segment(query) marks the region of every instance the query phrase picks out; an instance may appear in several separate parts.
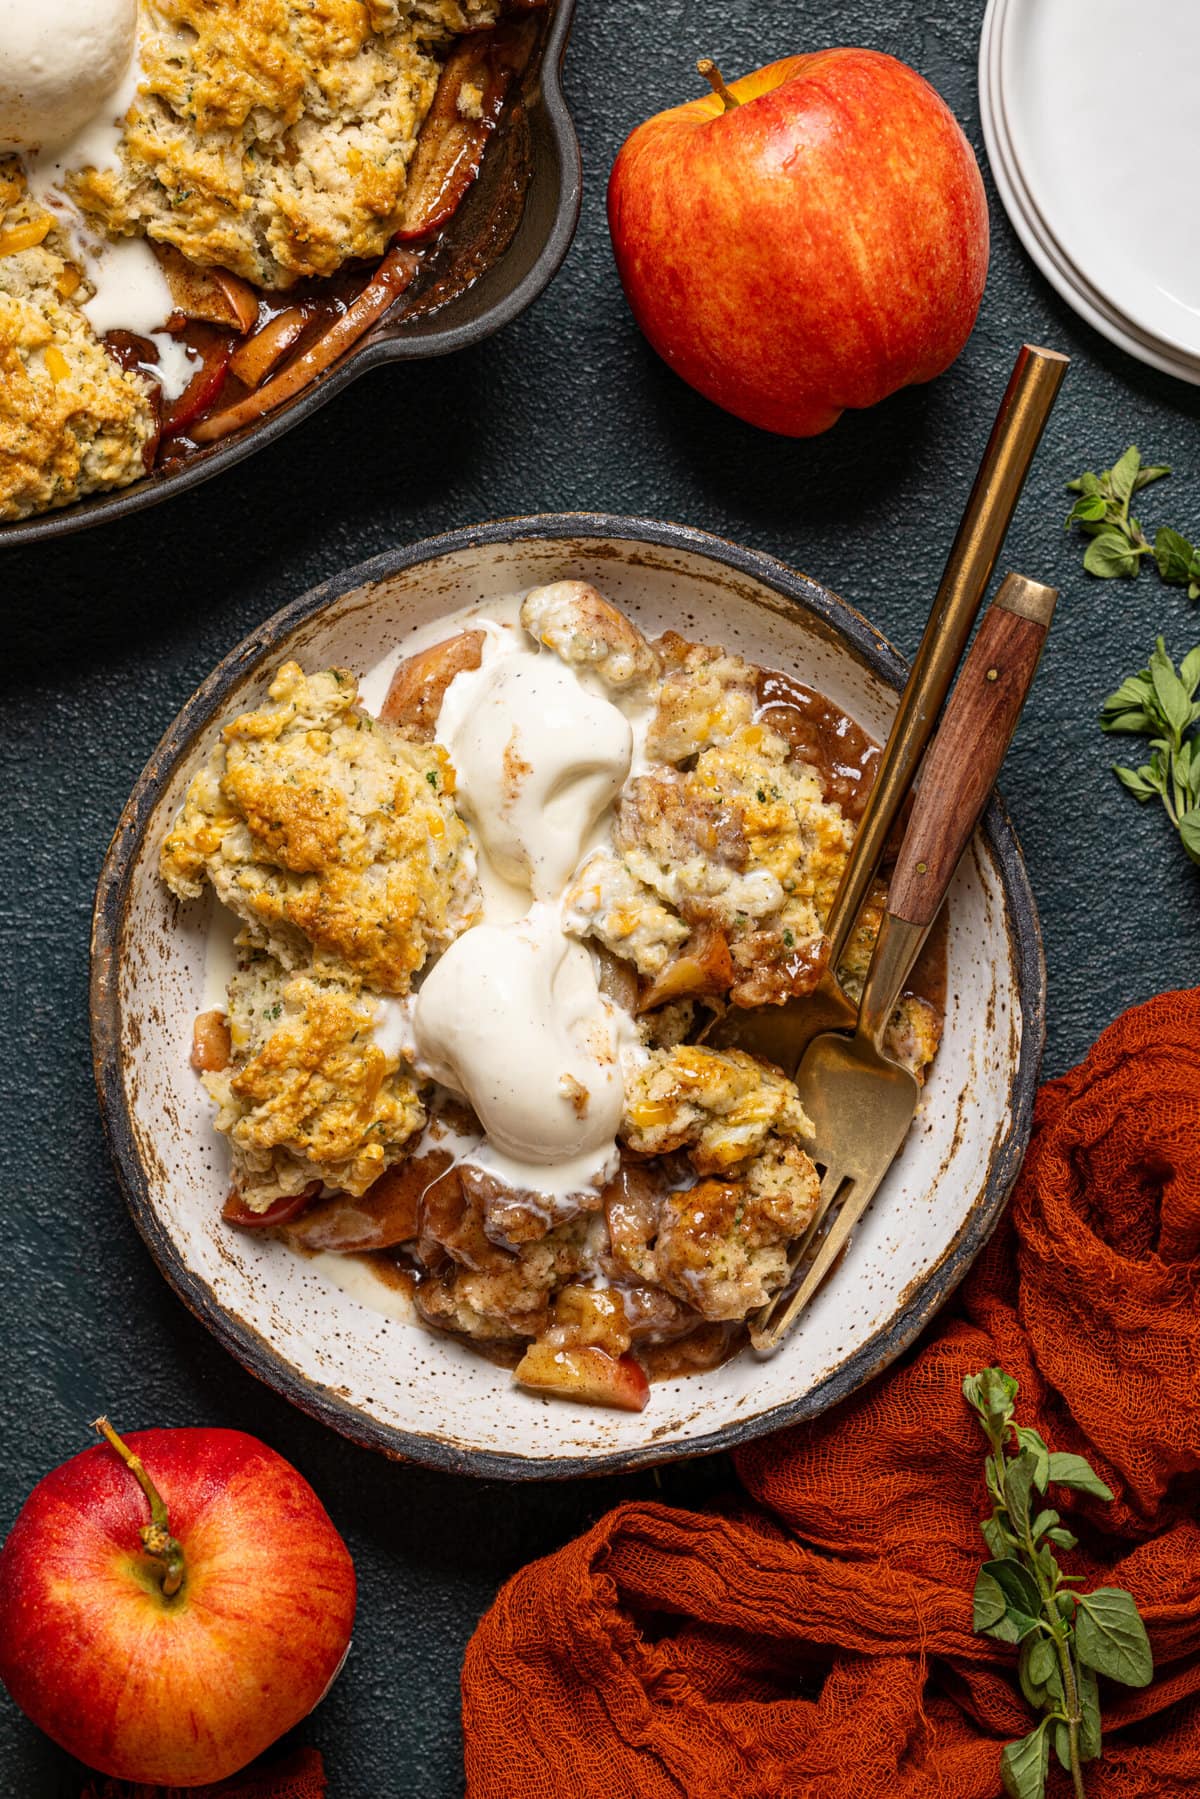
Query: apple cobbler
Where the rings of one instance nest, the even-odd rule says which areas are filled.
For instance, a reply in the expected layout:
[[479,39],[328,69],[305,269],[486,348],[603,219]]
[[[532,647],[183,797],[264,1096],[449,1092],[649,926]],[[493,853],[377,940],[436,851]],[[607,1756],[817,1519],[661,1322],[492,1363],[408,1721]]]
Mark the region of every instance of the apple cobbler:
[[[646,1402],[650,1374],[710,1366],[741,1343],[745,1322],[788,1278],[789,1251],[813,1219],[820,1188],[795,1084],[766,1061],[704,1041],[714,1016],[810,992],[825,965],[824,927],[877,753],[861,730],[817,694],[735,655],[670,633],[652,642],[587,584],[563,581],[464,616],[460,632],[402,657],[374,716],[349,671],[280,669],[263,703],[228,722],[160,848],[162,876],[182,901],[210,888],[237,919],[237,964],[223,1010],[198,1020],[194,1053],[232,1157],[231,1224],[275,1228],[300,1250],[367,1255],[393,1280],[407,1279],[420,1318],[509,1361],[527,1388],[636,1409]],[[888,1028],[890,1052],[921,1075],[938,1047],[937,983],[905,993]],[[840,970],[848,989],[861,987],[886,895],[876,882]]]
[[[8,45],[9,78],[0,95],[0,519],[18,519],[138,480],[153,468],[171,465],[286,403],[398,305],[420,311],[462,290],[480,271],[475,241],[457,264],[444,230],[474,180],[513,87],[534,55],[542,0],[136,0],[128,43],[121,42],[119,0],[92,0],[114,62],[98,88],[80,48],[62,44],[58,82],[72,103],[33,117],[10,98],[25,52],[29,90],[45,84],[44,55],[34,43]],[[499,254],[515,228],[520,204],[508,224],[493,223],[490,253]]]

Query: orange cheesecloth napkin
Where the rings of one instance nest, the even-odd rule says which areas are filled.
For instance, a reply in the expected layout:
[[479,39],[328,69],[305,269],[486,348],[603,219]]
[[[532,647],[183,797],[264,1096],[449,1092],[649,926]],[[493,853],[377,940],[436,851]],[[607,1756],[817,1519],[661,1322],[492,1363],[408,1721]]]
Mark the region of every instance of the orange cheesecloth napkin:
[[[1030,1148],[1008,1214],[947,1313],[894,1368],[828,1416],[750,1445],[734,1457],[745,1495],[698,1513],[640,1501],[621,1505],[578,1540],[509,1580],[470,1642],[462,1677],[469,1799],[997,1799],[1000,1747],[1035,1723],[1015,1684],[1015,1651],[972,1632],[972,1587],[983,1559],[985,1441],[960,1392],[964,1376],[995,1363],[1020,1380],[1017,1421],[1038,1427],[1052,1449],[1084,1454],[1115,1493],[1112,1505],[1056,1489],[1052,1499],[1081,1541],[1062,1561],[1086,1583],[1128,1587],[1142,1612],[1155,1654],[1154,1683],[1136,1692],[1102,1682],[1103,1757],[1085,1769],[1088,1799],[1200,1799],[1200,989],[1163,995],[1118,1019],[1079,1067],[1041,1089]],[[1049,1793],[1070,1789],[1053,1757]]]

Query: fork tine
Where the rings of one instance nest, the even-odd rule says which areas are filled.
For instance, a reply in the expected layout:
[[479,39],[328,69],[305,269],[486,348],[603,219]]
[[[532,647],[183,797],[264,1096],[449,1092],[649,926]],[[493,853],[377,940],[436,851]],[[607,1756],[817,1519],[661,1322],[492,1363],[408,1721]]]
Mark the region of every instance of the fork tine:
[[873,1198],[880,1183],[879,1179],[872,1182],[856,1182],[847,1194],[825,1239],[799,1287],[789,1300],[780,1317],[765,1332],[751,1333],[755,1349],[770,1349],[778,1344],[819,1289],[845,1247],[852,1232]]
[[838,1168],[828,1166],[822,1179],[816,1208],[802,1235],[797,1239],[789,1255],[787,1274],[780,1288],[755,1315],[749,1326],[750,1341],[755,1349],[771,1347],[778,1338],[771,1324],[772,1313],[777,1313],[787,1294],[790,1283],[819,1230],[846,1178]]

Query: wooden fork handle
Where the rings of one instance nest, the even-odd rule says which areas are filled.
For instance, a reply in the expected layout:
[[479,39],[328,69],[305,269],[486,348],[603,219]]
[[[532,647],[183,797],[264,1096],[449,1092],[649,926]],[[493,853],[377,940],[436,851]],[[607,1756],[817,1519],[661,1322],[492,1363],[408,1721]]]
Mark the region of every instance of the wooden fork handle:
[[1057,590],[1009,573],[983,621],[952,692],[936,736],[924,760],[908,826],[889,885],[888,911],[903,922],[926,927],[932,924],[964,850],[986,805],[1033,681],[1057,599]]

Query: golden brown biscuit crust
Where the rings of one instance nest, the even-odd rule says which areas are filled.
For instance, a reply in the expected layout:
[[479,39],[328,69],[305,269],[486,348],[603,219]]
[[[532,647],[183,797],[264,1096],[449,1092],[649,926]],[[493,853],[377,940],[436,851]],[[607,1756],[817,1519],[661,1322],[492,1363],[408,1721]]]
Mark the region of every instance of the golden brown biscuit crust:
[[434,52],[454,31],[493,21],[494,0],[431,0],[416,6],[378,0],[141,0],[139,35],[143,78],[125,123],[120,168],[85,171],[75,182],[76,198],[108,229],[119,234],[145,233],[204,266],[221,266],[263,287],[286,288],[299,279],[332,275],[348,261],[379,257],[400,223],[408,170],[419,130],[436,90],[439,68]]
[[15,520],[74,502],[85,495],[136,481],[145,473],[145,456],[158,428],[150,392],[137,375],[123,371],[99,342],[79,304],[92,292],[70,259],[55,222],[29,193],[16,158],[0,159],[0,520]]

